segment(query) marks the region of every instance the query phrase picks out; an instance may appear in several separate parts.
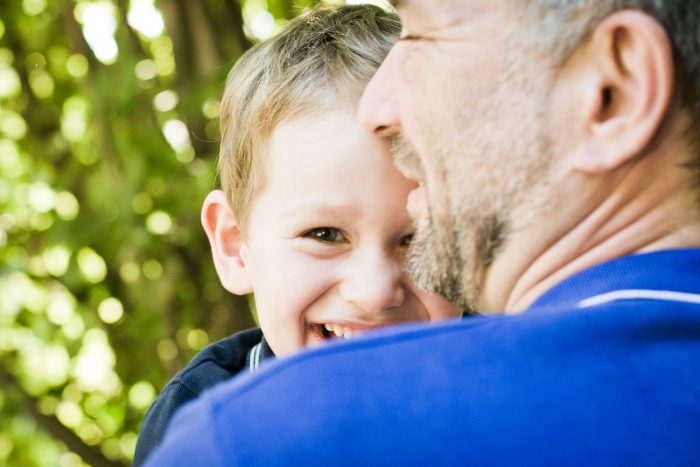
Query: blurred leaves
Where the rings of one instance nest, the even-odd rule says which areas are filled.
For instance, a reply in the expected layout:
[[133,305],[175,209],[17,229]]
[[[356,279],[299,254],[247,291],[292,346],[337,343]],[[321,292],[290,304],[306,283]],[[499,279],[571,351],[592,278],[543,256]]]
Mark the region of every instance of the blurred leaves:
[[315,0],[43,0],[0,0],[0,464],[19,466],[121,465],[130,463],[143,414],[166,381],[206,344],[254,324],[246,298],[225,294],[218,281],[199,222],[200,205],[207,192],[215,187],[218,144],[218,102],[229,67],[252,43],[273,33]]

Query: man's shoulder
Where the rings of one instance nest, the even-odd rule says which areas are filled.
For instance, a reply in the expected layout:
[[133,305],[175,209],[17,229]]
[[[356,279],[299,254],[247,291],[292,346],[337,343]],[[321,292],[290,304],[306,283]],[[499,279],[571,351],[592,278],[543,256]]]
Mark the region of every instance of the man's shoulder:
[[[505,438],[513,456],[536,456],[543,460],[561,461],[559,448],[550,453],[551,441],[566,447],[568,456],[605,460],[601,447],[621,449],[634,460],[654,453],[643,447],[657,445],[659,439],[675,444],[677,452],[688,456],[688,437],[700,436],[700,408],[692,399],[700,388],[697,375],[700,358],[700,306],[647,300],[609,303],[583,309],[537,309],[516,317],[478,318],[435,326],[409,326],[337,345],[330,345],[277,363],[260,372],[255,378],[239,380],[219,387],[185,413],[181,422],[206,417],[218,452],[243,463],[281,452],[290,459],[308,459],[336,455],[350,445],[363,447],[347,458],[349,464],[387,458],[382,452],[401,452],[415,463],[442,461],[496,462],[502,459]],[[228,432],[235,426],[247,426],[245,440]],[[277,424],[271,415],[284,416],[284,424]]]

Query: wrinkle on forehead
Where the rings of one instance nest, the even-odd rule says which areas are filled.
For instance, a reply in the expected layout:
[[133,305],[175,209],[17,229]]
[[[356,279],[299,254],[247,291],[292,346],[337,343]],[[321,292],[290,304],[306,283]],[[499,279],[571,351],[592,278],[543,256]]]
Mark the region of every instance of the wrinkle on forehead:
[[442,0],[438,2],[431,0],[397,0],[400,15],[402,21],[410,33],[413,28],[419,28],[420,32],[441,33],[464,28],[472,29],[476,25],[494,24],[494,19],[500,20],[507,17],[507,9],[508,0],[491,0],[487,2],[480,0]]

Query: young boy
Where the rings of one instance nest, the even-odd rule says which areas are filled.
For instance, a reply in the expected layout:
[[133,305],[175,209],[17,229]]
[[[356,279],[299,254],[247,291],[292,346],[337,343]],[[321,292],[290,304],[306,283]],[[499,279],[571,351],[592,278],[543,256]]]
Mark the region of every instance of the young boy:
[[202,222],[211,244],[215,266],[224,288],[235,294],[254,293],[260,328],[240,333],[208,346],[168,384],[147,413],[136,449],[135,464],[141,463],[160,441],[175,410],[205,389],[244,370],[255,370],[261,361],[274,355],[282,357],[333,338],[348,338],[372,329],[406,321],[441,320],[462,315],[455,306],[416,288],[404,271],[405,252],[414,230],[405,207],[408,193],[417,186],[395,169],[386,143],[364,132],[355,121],[354,110],[365,85],[388,52],[401,27],[397,17],[376,7],[366,5],[317,10],[292,21],[283,33],[249,50],[231,70],[222,101],[221,117],[222,139],[219,165],[223,189],[211,192],[203,204]]

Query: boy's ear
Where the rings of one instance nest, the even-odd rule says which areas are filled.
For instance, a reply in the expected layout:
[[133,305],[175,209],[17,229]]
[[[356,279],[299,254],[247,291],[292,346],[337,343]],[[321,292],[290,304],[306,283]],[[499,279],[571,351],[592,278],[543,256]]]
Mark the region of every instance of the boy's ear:
[[214,189],[205,199],[201,213],[201,221],[210,243],[215,267],[221,282],[225,289],[237,295],[243,295],[252,292],[253,288],[249,276],[245,258],[247,249],[238,223],[230,209],[223,191]]
[[576,170],[590,174],[599,173],[614,169],[643,153],[652,142],[661,127],[671,102],[674,84],[674,66],[670,41],[663,27],[652,17],[638,10],[622,10],[611,15],[598,26],[582,50],[583,56],[574,62],[573,79],[578,87],[582,112],[579,116],[584,125],[581,139],[576,143],[573,163]]

